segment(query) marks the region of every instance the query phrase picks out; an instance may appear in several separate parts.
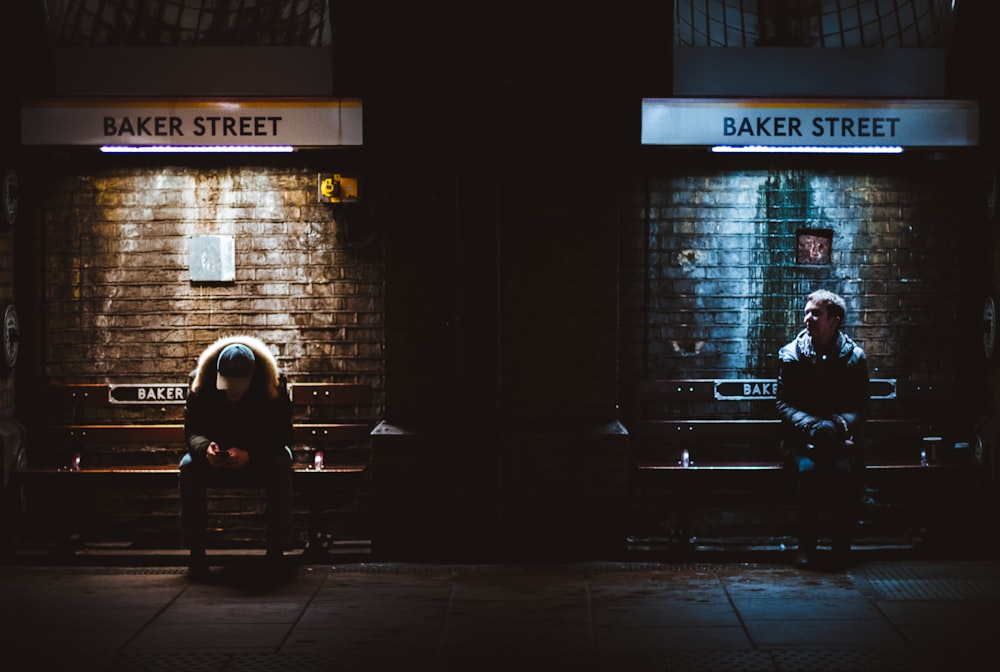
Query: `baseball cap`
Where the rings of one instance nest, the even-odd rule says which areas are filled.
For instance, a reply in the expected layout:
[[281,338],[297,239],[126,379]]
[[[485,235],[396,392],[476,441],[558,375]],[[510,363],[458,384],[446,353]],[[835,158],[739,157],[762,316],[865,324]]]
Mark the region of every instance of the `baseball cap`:
[[240,343],[235,343],[227,346],[220,352],[217,362],[217,389],[222,390],[230,389],[235,391],[244,390],[249,387],[255,364],[255,357],[250,348]]

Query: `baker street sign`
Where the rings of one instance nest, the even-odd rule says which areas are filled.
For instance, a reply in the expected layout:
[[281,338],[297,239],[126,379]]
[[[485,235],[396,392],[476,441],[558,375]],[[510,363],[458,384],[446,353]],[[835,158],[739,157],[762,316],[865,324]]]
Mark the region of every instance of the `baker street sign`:
[[824,147],[973,147],[979,144],[979,104],[973,100],[747,99],[700,98],[664,98],[642,100],[641,141],[643,145],[717,146]]
[[109,389],[109,401],[113,404],[137,404],[141,405],[184,404],[187,396],[188,388],[186,384],[156,383],[152,384],[119,384],[111,385]]

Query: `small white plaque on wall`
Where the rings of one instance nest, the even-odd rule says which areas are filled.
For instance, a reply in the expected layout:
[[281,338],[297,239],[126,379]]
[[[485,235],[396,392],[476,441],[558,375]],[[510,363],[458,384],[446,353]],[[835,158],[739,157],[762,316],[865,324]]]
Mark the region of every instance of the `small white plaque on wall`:
[[190,281],[195,282],[231,282],[235,280],[235,246],[233,236],[208,235],[190,238]]

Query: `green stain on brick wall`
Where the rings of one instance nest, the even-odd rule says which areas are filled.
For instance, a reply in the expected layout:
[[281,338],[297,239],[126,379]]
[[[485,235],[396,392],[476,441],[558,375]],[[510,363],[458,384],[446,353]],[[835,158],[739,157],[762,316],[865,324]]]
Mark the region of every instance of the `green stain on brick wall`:
[[795,276],[790,271],[793,265],[797,231],[809,224],[811,190],[808,176],[798,171],[781,171],[770,174],[758,188],[758,232],[751,244],[749,266],[754,277],[756,288],[748,297],[748,314],[747,375],[768,376],[774,373],[775,352],[790,336],[785,325],[796,320],[789,315],[797,315],[800,308],[799,289]]

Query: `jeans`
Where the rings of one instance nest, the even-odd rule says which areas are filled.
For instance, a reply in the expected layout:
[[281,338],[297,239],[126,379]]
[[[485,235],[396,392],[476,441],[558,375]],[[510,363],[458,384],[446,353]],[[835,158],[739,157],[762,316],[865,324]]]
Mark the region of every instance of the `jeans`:
[[212,467],[203,455],[196,458],[187,453],[180,462],[179,489],[182,544],[194,552],[205,551],[207,538],[208,506],[207,489],[212,486],[245,487],[262,486],[265,490],[265,511],[266,547],[268,551],[277,552],[291,549],[292,517],[292,452],[287,446],[279,450],[254,452],[246,465],[238,470],[231,470]]
[[808,456],[799,455],[794,458],[798,479],[798,500],[800,521],[799,546],[808,549],[814,548],[819,534],[822,507],[825,501],[829,502],[831,511],[833,544],[835,548],[848,545],[860,495],[859,479],[854,462],[848,457],[817,461]]

